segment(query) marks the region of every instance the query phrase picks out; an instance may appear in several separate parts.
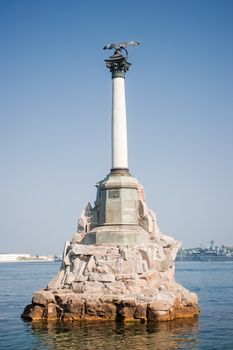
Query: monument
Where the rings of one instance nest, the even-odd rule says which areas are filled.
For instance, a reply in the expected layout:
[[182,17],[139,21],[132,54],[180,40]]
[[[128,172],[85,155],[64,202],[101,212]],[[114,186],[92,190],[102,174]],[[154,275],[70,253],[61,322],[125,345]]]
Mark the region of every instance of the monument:
[[196,294],[190,292],[175,281],[174,276],[174,262],[180,243],[171,237],[161,233],[154,213],[147,207],[143,186],[130,173],[128,167],[127,132],[125,90],[125,75],[131,65],[128,61],[127,46],[139,46],[138,42],[131,41],[117,44],[108,44],[103,49],[114,49],[114,54],[105,60],[107,68],[110,70],[112,79],[112,167],[110,172],[103,180],[98,183],[96,200],[93,207],[89,202],[78,220],[77,232],[71,240],[65,243],[62,262],[60,270],[44,290],[37,291],[33,294],[32,303],[25,307],[21,318],[29,321],[52,320],[59,320],[63,322],[81,320],[117,320],[166,321],[186,317],[193,317],[199,314],[198,298]]

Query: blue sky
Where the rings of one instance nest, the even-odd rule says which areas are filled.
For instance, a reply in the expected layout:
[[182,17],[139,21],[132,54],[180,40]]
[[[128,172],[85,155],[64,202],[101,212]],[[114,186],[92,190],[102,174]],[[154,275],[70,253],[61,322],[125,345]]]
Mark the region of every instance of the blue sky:
[[111,77],[103,62],[108,55],[102,48],[107,42],[137,40],[143,44],[139,47],[130,49],[129,59],[133,66],[127,74],[126,83],[129,154],[129,164],[131,172],[144,185],[149,206],[156,212],[162,231],[182,241],[185,248],[207,243],[213,238],[218,244],[233,244],[233,161],[233,2],[224,0],[183,0],[125,1],[121,3],[105,1],[0,0],[0,41],[1,45],[0,72],[0,159],[1,163],[0,204],[0,252],[28,252],[37,254],[62,253],[64,241],[70,239],[76,229],[77,220],[82,209],[89,200],[92,204],[95,199],[95,183],[105,177],[111,166],[110,134],[111,112]]

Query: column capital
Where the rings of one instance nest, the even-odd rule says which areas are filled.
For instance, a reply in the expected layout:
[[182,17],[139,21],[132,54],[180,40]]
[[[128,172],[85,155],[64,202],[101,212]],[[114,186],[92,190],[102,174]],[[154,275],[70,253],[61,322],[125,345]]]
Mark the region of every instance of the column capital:
[[106,64],[106,67],[109,68],[109,69],[112,74],[112,78],[120,77],[125,78],[125,73],[128,71],[131,64],[128,61],[127,63],[127,58],[123,56],[120,49],[116,49],[113,55],[109,57],[110,58],[105,60]]

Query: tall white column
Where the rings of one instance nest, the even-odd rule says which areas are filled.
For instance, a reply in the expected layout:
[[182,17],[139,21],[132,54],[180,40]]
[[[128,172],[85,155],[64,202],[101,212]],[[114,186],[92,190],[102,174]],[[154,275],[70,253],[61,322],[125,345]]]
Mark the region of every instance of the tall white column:
[[125,91],[125,81],[124,77],[118,76],[114,77],[113,75],[112,80],[112,169],[123,168],[128,169],[128,159],[127,138],[127,127],[126,114]]

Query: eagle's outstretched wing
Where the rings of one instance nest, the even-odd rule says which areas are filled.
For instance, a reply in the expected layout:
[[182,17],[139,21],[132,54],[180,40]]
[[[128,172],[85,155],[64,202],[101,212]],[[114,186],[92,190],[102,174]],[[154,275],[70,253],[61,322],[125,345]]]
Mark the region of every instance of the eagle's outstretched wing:
[[125,42],[122,42],[118,44],[120,47],[125,48],[131,46],[136,46],[140,45],[140,43],[136,41],[129,41]]
[[140,45],[140,43],[136,41],[129,41],[125,42],[115,43],[110,43],[104,46],[103,50],[110,49],[119,49],[124,48],[124,49],[129,46],[136,46]]
[[103,47],[104,50],[109,49],[114,49],[119,48],[116,46],[118,45],[114,43],[110,43],[106,45]]

